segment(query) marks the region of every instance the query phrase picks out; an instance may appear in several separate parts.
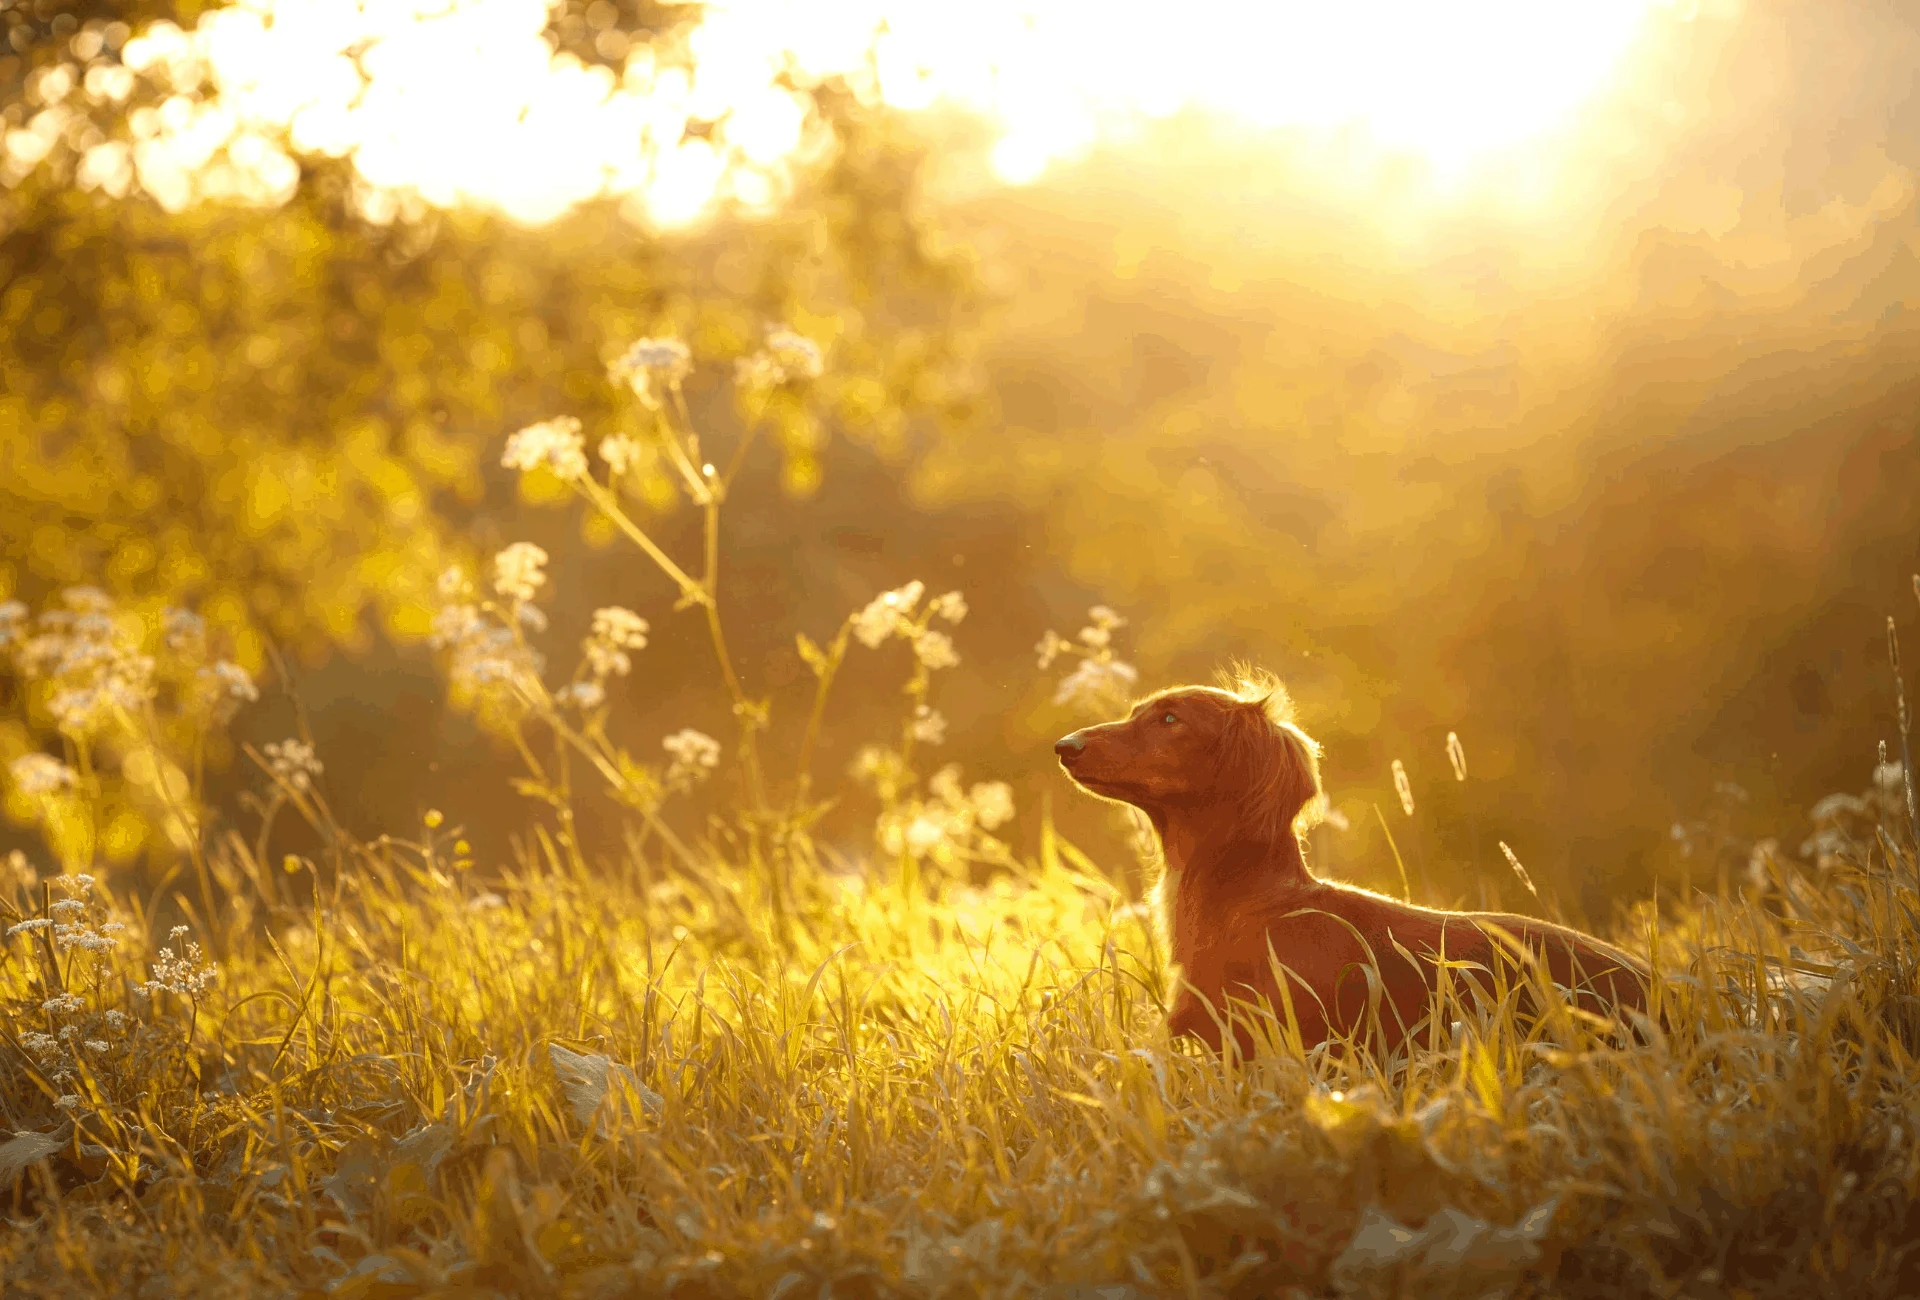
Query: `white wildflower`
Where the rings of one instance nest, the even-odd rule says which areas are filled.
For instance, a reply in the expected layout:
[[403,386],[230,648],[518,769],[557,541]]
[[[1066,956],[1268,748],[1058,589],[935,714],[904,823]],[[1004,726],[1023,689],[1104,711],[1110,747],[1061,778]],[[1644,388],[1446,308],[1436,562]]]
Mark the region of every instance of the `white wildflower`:
[[541,568],[548,562],[548,554],[540,546],[525,542],[515,542],[495,555],[495,588],[498,593],[511,599],[524,601],[534,599],[535,593],[547,581]]
[[564,481],[573,482],[586,476],[589,469],[579,419],[563,416],[527,426],[510,436],[501,462],[504,467],[525,472],[544,467]]
[[818,345],[810,339],[784,327],[773,331],[766,338],[766,350],[777,359],[789,379],[808,380],[818,378],[824,371],[823,355]]
[[[206,958],[199,944],[189,940],[178,957],[173,946],[162,948],[150,968],[150,978],[142,988],[149,997],[159,990],[196,1000],[218,979],[219,972]],[[177,945],[187,933],[187,927],[177,926],[171,932],[172,941]]]
[[83,1102],[78,1094],[64,1094],[56,1099],[55,1104],[58,1109],[67,1113],[72,1113],[78,1110]]
[[968,612],[968,607],[963,594],[959,590],[947,592],[930,602],[930,607],[934,613],[952,623],[956,624],[963,620]]
[[1078,635],[1081,642],[1091,648],[1104,649],[1111,644],[1113,630],[1125,625],[1125,620],[1105,605],[1096,605],[1089,609],[1090,626],[1083,627]]
[[529,604],[519,604],[514,612],[518,623],[529,632],[537,634],[546,630],[549,625],[547,615],[536,606]]
[[625,607],[601,607],[594,612],[592,623],[592,634],[615,645],[633,649],[644,648],[647,643],[648,621]]
[[718,741],[694,729],[687,728],[663,738],[662,745],[672,760],[666,776],[667,783],[678,788],[684,788],[705,779],[718,765],[722,749]]
[[17,790],[30,797],[46,796],[74,786],[77,778],[72,768],[60,761],[42,753],[27,753],[13,760],[10,771]]
[[324,772],[324,765],[317,757],[311,744],[297,739],[289,739],[284,741],[270,742],[263,746],[263,753],[268,762],[270,772],[284,784],[297,792],[305,792],[311,787],[312,779]]
[[1063,651],[1072,648],[1072,644],[1049,629],[1043,636],[1035,648],[1039,668],[1044,671],[1049,668]]
[[824,372],[822,349],[812,340],[789,329],[781,328],[769,332],[762,350],[738,362],[736,369],[738,380],[746,387],[769,388],[790,382],[814,380]]
[[126,1013],[117,1009],[110,1009],[103,1014],[109,1028],[119,1032],[124,1029],[131,1019]]
[[59,1042],[53,1036],[40,1031],[28,1031],[19,1035],[19,1042],[23,1049],[36,1056],[43,1056],[59,1051]]
[[915,580],[899,588],[881,593],[853,618],[853,636],[870,649],[876,648],[891,636],[906,629],[925,590],[923,582]]
[[1006,782],[995,782],[976,783],[969,791],[969,800],[973,807],[975,817],[979,825],[989,831],[994,830],[1012,818],[1015,812],[1011,787]]
[[1118,707],[1128,698],[1138,677],[1137,670],[1123,661],[1082,658],[1071,674],[1060,682],[1053,698],[1054,704],[1099,709]]
[[216,714],[229,715],[242,703],[258,702],[259,691],[250,673],[238,664],[226,660],[222,660],[201,669],[196,674],[203,696],[210,701]]
[[85,1005],[84,999],[77,994],[69,993],[62,993],[41,1003],[41,1010],[50,1014],[69,1014],[83,1010]]
[[95,883],[95,878],[89,873],[76,873],[55,877],[52,882],[74,894],[83,896],[91,890]]
[[444,600],[452,601],[464,598],[471,594],[471,583],[463,568],[458,565],[452,565],[443,570],[436,582],[437,591]]
[[941,713],[923,704],[917,707],[910,731],[915,740],[928,745],[938,745],[944,743],[948,722]]
[[691,355],[685,344],[675,339],[659,338],[641,338],[634,343],[608,367],[610,376],[615,382],[627,384],[638,397],[649,406],[657,404],[659,387],[673,388],[691,371]]
[[55,918],[64,918],[70,915],[83,913],[87,905],[82,899],[69,897],[52,902],[47,909],[48,914]]
[[555,691],[555,700],[560,706],[574,708],[584,712],[597,708],[605,702],[606,692],[601,683],[595,679],[571,683]]
[[583,651],[595,676],[600,679],[610,675],[625,676],[631,669],[631,660],[626,651],[645,648],[649,626],[645,619],[624,607],[603,607],[594,612],[590,636],[583,641]]
[[909,822],[904,829],[904,844],[909,853],[916,857],[923,856],[946,842],[948,838],[948,825],[946,820],[924,809]]
[[89,1039],[84,1042],[84,1047],[88,1050],[95,1053],[105,1053],[111,1049],[111,1045],[108,1041],[99,1039]]
[[932,630],[922,630],[915,637],[913,644],[914,651],[921,664],[932,671],[957,666],[960,661],[951,639],[946,633]]
[[504,627],[485,628],[458,646],[449,671],[456,687],[468,690],[484,690],[496,687],[514,687],[539,680],[544,666],[544,659],[538,652],[520,642]]
[[112,951],[114,941],[83,923],[55,925],[53,935],[54,943],[61,948],[77,947],[85,951],[98,953]]
[[629,435],[623,433],[607,436],[599,443],[599,453],[615,478],[622,477],[639,464],[645,456],[645,449],[638,441]]
[[462,603],[443,606],[436,614],[432,624],[431,643],[436,650],[459,645],[479,631],[485,625],[477,606]]
[[52,927],[54,922],[48,918],[38,917],[21,921],[9,926],[6,931],[7,937],[11,938],[23,933],[29,933]]

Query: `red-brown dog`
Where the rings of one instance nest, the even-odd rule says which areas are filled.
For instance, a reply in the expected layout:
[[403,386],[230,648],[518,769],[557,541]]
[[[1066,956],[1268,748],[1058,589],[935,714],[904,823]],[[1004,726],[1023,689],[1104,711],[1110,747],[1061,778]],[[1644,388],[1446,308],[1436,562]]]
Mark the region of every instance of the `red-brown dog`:
[[[1165,868],[1160,900],[1174,958],[1185,977],[1168,1022],[1173,1033],[1194,1035],[1219,1051],[1230,1000],[1270,1005],[1284,1026],[1290,1009],[1306,1049],[1339,1035],[1392,1051],[1428,1016],[1442,961],[1473,964],[1454,968],[1451,984],[1465,1001],[1494,988],[1496,968],[1511,985],[1527,981],[1513,948],[1521,944],[1556,983],[1572,991],[1575,1006],[1601,1013],[1647,1006],[1647,968],[1621,950],[1567,927],[1513,914],[1448,912],[1420,907],[1314,877],[1305,865],[1299,838],[1303,815],[1319,794],[1318,747],[1292,720],[1289,701],[1276,680],[1243,680],[1234,691],[1187,686],[1158,693],[1137,705],[1127,719],[1078,730],[1055,743],[1063,768],[1078,785],[1099,796],[1133,805],[1147,813],[1162,845]],[[1253,1040],[1243,1022],[1235,1034],[1244,1053],[1251,1053]],[[1284,998],[1274,964],[1287,976]]]

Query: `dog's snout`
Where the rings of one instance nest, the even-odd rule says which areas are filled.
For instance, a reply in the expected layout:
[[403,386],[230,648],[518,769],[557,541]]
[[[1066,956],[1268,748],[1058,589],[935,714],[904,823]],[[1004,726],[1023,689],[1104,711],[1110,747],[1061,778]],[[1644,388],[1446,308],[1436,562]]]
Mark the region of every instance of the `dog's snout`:
[[1078,756],[1084,748],[1085,742],[1084,733],[1077,731],[1057,740],[1053,748],[1062,761],[1070,760]]

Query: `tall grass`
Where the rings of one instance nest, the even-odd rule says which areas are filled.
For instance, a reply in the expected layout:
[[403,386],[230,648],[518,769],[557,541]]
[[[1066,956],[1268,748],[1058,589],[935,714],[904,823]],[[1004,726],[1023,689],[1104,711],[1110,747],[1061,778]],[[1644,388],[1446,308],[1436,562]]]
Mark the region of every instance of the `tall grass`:
[[[916,649],[901,732],[860,760],[881,807],[871,855],[842,863],[810,843],[812,724],[786,777],[761,747],[766,704],[730,674],[712,542],[682,590],[708,626],[737,711],[735,816],[705,835],[675,826],[673,798],[720,768],[715,741],[678,732],[651,766],[621,747],[603,686],[645,642],[637,614],[597,621],[571,682],[549,687],[530,608],[542,570],[525,550],[497,566],[492,595],[450,579],[443,631],[455,685],[525,757],[537,816],[511,865],[492,867],[437,816],[369,843],[348,835],[326,809],[321,761],[297,740],[254,755],[265,782],[260,827],[215,832],[180,759],[245,690],[188,637],[156,666],[95,623],[91,652],[34,669],[49,692],[91,672],[104,722],[63,728],[68,754],[15,764],[15,785],[34,790],[67,869],[46,876],[17,857],[0,892],[0,1199],[0,1272],[7,1294],[702,1296],[1905,1295],[1920,1293],[1920,904],[1906,768],[1884,761],[1866,793],[1823,801],[1802,861],[1761,845],[1734,886],[1630,913],[1618,938],[1656,961],[1661,1018],[1619,1027],[1560,1003],[1526,1023],[1509,1000],[1439,1018],[1432,1048],[1384,1059],[1346,1045],[1219,1060],[1165,1036],[1171,980],[1145,907],[1042,820],[1025,853],[996,838],[1006,794],[915,766],[937,737],[931,687],[965,604],[887,592],[812,652],[815,724],[851,648],[899,637]],[[156,787],[183,855],[179,875],[141,894],[89,873],[113,800]],[[594,861],[572,833],[573,765],[593,773],[635,816],[625,853]],[[1104,609],[1073,643],[1048,633],[1042,656],[1077,655],[1063,700],[1131,686]],[[576,426],[517,441],[522,466],[557,468],[593,509],[618,509],[617,494],[581,471]],[[326,845],[315,857],[269,860],[271,820],[303,816]],[[651,445],[691,487],[713,479],[686,429]],[[671,416],[678,352],[627,359],[647,372],[653,411]],[[142,769],[109,787],[99,755]],[[724,487],[701,504],[715,537]],[[785,385],[805,366],[745,378]]]

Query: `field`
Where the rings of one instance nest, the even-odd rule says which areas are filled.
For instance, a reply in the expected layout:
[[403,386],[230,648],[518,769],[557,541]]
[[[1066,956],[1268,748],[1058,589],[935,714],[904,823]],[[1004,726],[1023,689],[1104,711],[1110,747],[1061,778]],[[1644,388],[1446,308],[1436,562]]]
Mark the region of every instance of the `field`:
[[[16,662],[66,707],[74,766],[46,757],[15,762],[15,786],[38,799],[51,842],[78,854],[101,822],[104,756],[178,776],[162,817],[187,847],[170,876],[144,894],[9,859],[0,1168],[12,1201],[0,1253],[10,1295],[1102,1296],[1903,1296],[1920,1287],[1920,1059],[1920,898],[1904,769],[1883,762],[1869,790],[1822,801],[1804,861],[1767,842],[1714,891],[1621,912],[1616,937],[1654,960],[1660,1021],[1613,1024],[1551,1000],[1540,1021],[1521,1021],[1511,998],[1446,1024],[1432,1049],[1380,1060],[1356,1044],[1302,1051],[1270,1022],[1271,1051],[1224,1061],[1168,1039],[1162,1019],[1171,984],[1149,903],[1043,823],[1029,853],[992,836],[1011,809],[1004,787],[911,770],[933,672],[949,664],[965,601],[907,588],[877,596],[817,656],[819,716],[849,644],[907,640],[915,650],[900,740],[861,759],[884,787],[875,852],[851,861],[814,844],[803,776],[786,808],[745,802],[765,772],[742,764],[742,805],[697,839],[671,830],[672,799],[719,768],[719,743],[689,731],[669,738],[664,770],[639,763],[608,739],[603,702],[574,699],[645,638],[622,618],[596,619],[575,682],[550,691],[527,655],[542,572],[528,551],[507,548],[485,598],[458,572],[444,583],[446,657],[458,691],[525,755],[521,792],[547,805],[508,864],[487,864],[439,813],[369,843],[340,830],[324,798],[324,764],[300,741],[248,751],[262,781],[253,839],[237,828],[203,840],[177,736],[204,739],[252,682],[207,654],[203,628],[175,613],[150,657],[100,593],[70,590],[51,613],[11,615]],[[567,756],[595,769],[636,816],[624,853],[589,861],[573,833]],[[1048,633],[1042,657],[1075,659],[1074,689],[1115,684],[1110,611],[1072,642]],[[262,846],[277,816],[305,819],[322,848],[268,862]],[[566,461],[573,435],[546,425],[515,440],[508,459]],[[71,725],[76,696],[102,711],[93,732]]]
[[[1049,0],[0,0],[0,1297],[402,1297],[1584,1298],[1920,1298],[1920,834],[1908,665],[1920,643],[1920,6],[1849,0],[1113,5]],[[1601,1015],[1533,968],[1470,1007],[1442,988],[1411,1051],[1305,1040],[1288,1018],[1242,1006],[1260,1050],[1219,1056],[1166,1030],[1184,986],[1160,904],[1165,866],[1145,814],[1077,789],[1050,747],[1159,689],[1277,677],[1306,739],[1247,729],[1253,710],[1155,735],[1157,774],[1321,875],[1426,907],[1525,913],[1601,935],[1649,962],[1653,1014]]]

